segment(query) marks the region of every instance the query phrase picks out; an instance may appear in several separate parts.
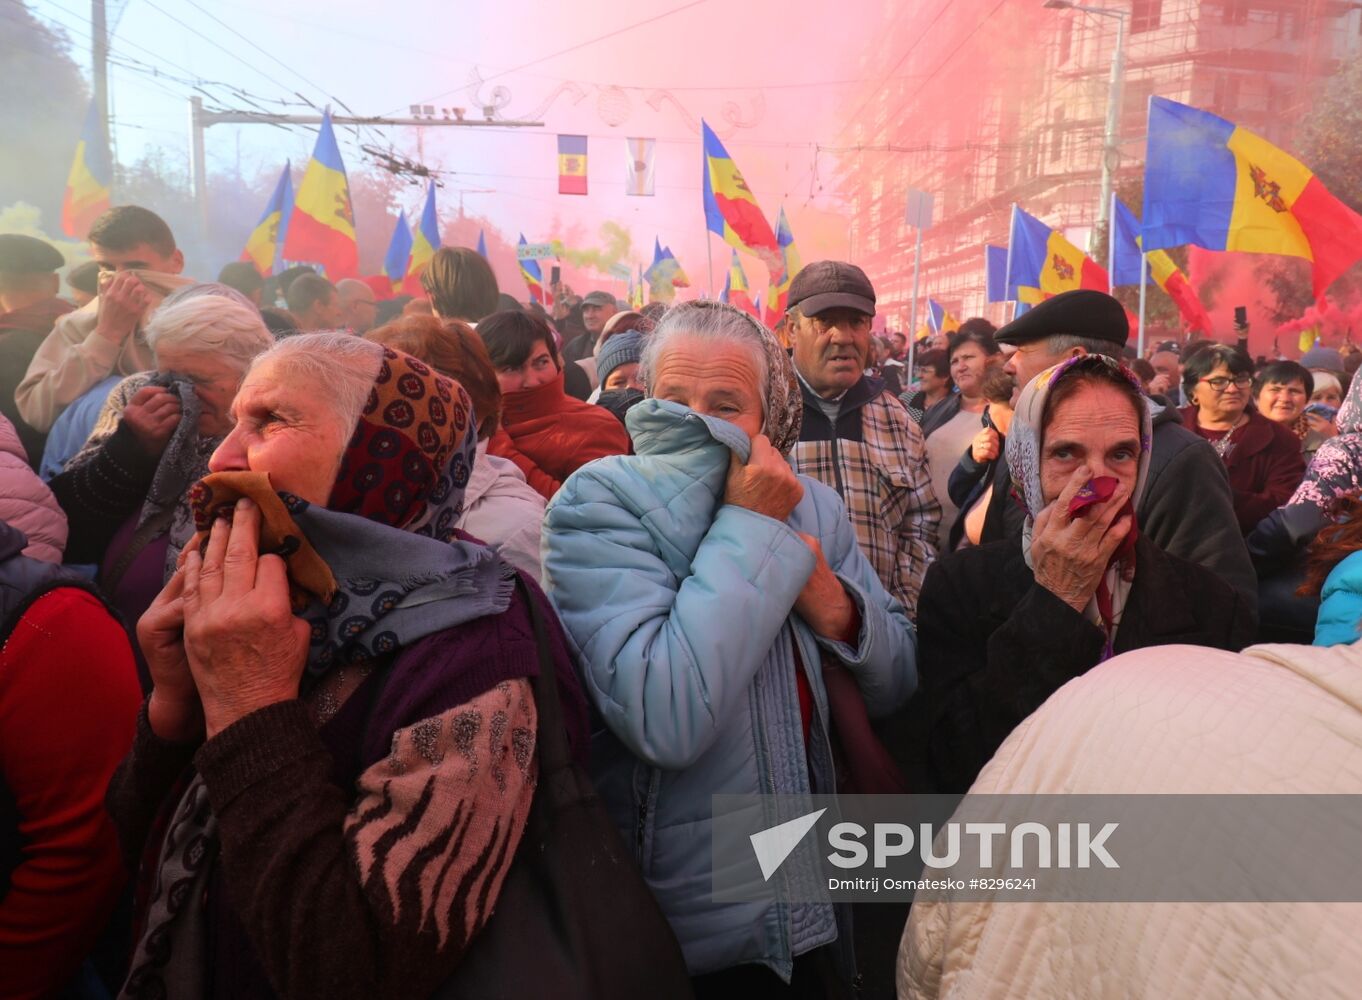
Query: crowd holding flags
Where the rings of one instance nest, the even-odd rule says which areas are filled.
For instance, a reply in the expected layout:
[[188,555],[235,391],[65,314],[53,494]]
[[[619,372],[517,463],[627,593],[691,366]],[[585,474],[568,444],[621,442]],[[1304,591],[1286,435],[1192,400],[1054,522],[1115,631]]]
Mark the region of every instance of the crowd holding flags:
[[314,150],[298,188],[284,243],[283,256],[286,260],[315,263],[321,266],[331,281],[358,276],[358,249],[347,176],[333,130],[329,110],[324,115]]
[[62,204],[62,230],[69,237],[84,238],[95,219],[109,209],[111,202],[112,168],[102,120],[95,102],[91,100],[69,173]]
[[266,276],[274,273],[280,261],[280,254],[293,208],[293,195],[290,164],[286,162],[272,195],[258,223],[248,238],[240,260],[253,263],[259,272]]

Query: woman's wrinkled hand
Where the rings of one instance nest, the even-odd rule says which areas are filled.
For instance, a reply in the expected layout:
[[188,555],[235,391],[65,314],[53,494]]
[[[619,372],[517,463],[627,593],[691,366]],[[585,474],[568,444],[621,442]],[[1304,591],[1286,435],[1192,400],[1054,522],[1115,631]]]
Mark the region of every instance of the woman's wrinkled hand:
[[1068,507],[1074,496],[1093,476],[1092,470],[1084,464],[1076,469],[1058,498],[1036,516],[1032,532],[1031,553],[1035,582],[1082,614],[1096,591],[1111,557],[1132,529],[1133,516],[1121,513],[1130,495],[1128,486],[1120,485],[1108,501],[1092,505],[1072,519],[1068,514]]
[[148,703],[148,720],[153,732],[162,739],[181,743],[190,742],[201,736],[204,726],[202,707],[184,648],[184,609],[183,594],[185,577],[183,571],[177,571],[138,621],[136,631],[138,642],[149,671],[153,687]]
[[989,427],[985,427],[974,437],[971,446],[971,454],[974,461],[981,465],[996,460],[1000,453],[1000,440],[997,431]]
[[794,610],[815,633],[829,639],[837,640],[856,645],[861,625],[859,610],[828,563],[818,538],[813,535],[800,532],[800,537],[814,554],[816,561],[814,569],[795,603]]
[[787,461],[772,445],[766,435],[758,434],[752,440],[751,454],[747,463],[743,464],[735,453],[731,455],[725,493],[725,502],[765,515],[783,523],[803,497],[803,487]]
[[159,386],[145,386],[136,392],[123,411],[122,420],[129,428],[145,453],[154,458],[161,455],[180,422],[181,406],[178,396],[169,390]]
[[255,504],[245,499],[238,501],[230,523],[220,517],[213,525],[204,555],[191,550],[184,565],[185,650],[201,699],[209,739],[241,718],[263,707],[297,698],[309,646],[310,626],[292,613],[285,561],[277,555],[258,555],[261,516]]

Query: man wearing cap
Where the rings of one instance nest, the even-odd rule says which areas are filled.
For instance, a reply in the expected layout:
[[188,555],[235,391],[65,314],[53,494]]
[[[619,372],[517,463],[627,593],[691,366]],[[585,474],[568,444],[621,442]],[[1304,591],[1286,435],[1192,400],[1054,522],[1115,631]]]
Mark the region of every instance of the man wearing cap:
[[60,317],[39,347],[14,395],[19,413],[31,427],[46,433],[66,406],[112,374],[128,375],[154,368],[154,358],[142,335],[143,322],[167,294],[194,281],[181,276],[183,257],[166,222],[150,210],[136,206],[117,206],[100,216],[89,231],[90,253],[100,268],[100,295],[85,307]]
[[58,319],[72,310],[71,304],[56,296],[60,286],[57,272],[66,264],[63,255],[44,240],[17,234],[0,235],[0,412],[14,424],[31,464],[36,466],[42,454],[45,435],[32,427],[20,417],[15,401],[15,391],[39,347]]
[[849,263],[822,260],[803,267],[791,284],[786,318],[804,405],[800,437],[791,454],[796,472],[814,477],[837,491],[844,501],[861,547],[887,589],[913,618],[923,578],[934,552],[933,542],[942,511],[931,487],[922,434],[903,406],[878,379],[864,374],[875,310],[875,289],[861,269]]
[[[1207,442],[1185,428],[1176,409],[1147,399],[1153,421],[1153,438],[1149,475],[1137,518],[1138,530],[1166,552],[1207,567],[1242,593],[1256,608],[1258,583],[1235,517],[1225,466]],[[1018,348],[1005,365],[1022,387],[1040,373],[1072,356],[1098,354],[1120,360],[1130,331],[1126,311],[1115,298],[1093,290],[1078,290],[1063,293],[1043,302],[997,332],[996,342]],[[1019,521],[994,515],[993,506],[1008,503],[1009,489],[995,489],[981,540],[986,543],[1020,531]]]
[[619,310],[614,297],[605,291],[592,291],[582,299],[581,312],[586,332],[567,343],[563,349],[564,367],[591,356],[607,321]]

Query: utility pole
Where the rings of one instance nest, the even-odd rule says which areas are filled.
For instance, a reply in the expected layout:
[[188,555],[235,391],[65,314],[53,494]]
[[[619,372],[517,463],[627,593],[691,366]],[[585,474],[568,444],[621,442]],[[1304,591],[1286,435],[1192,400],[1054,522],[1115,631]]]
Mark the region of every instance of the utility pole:
[[[208,216],[204,133],[207,128],[220,124],[320,125],[324,120],[321,114],[291,115],[239,110],[206,110],[200,97],[190,97],[190,144],[192,183],[202,242],[206,245],[208,234]],[[352,125],[378,127],[398,126],[423,128],[427,126],[466,128],[542,128],[544,123],[539,121],[509,120],[487,118],[482,120],[464,119],[462,108],[454,109],[456,118],[414,117],[397,118],[342,116],[331,115],[333,125]],[[94,1],[102,7],[103,0]]]
[[[109,112],[107,79],[108,41],[106,6],[105,0],[91,0],[92,68],[93,98],[98,111],[99,133],[98,140],[101,144],[105,162],[112,164],[112,158],[109,154]],[[111,170],[110,182],[112,186],[116,180]]]

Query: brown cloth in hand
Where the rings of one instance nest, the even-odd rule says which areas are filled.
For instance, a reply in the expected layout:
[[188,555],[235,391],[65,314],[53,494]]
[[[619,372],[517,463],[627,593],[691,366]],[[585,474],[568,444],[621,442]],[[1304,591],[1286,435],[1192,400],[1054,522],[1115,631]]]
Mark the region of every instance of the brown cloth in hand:
[[204,550],[214,520],[220,516],[231,519],[235,503],[243,497],[254,501],[262,516],[259,543],[259,555],[274,554],[285,559],[289,579],[291,605],[294,612],[301,612],[315,598],[328,605],[338,588],[328,565],[298,528],[283,501],[273,487],[267,473],[243,472],[212,473],[199,481],[190,491],[190,502],[197,531],[183,551]]

